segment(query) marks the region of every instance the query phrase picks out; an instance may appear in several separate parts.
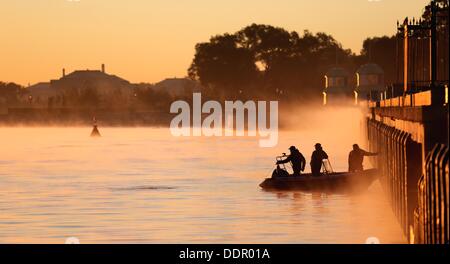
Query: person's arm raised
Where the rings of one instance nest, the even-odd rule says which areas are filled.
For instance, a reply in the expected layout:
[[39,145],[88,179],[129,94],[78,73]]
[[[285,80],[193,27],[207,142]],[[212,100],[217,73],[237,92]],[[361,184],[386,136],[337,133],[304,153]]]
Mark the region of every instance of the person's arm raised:
[[374,153],[366,151],[363,150],[364,157],[365,156],[375,156],[379,154],[375,152]]

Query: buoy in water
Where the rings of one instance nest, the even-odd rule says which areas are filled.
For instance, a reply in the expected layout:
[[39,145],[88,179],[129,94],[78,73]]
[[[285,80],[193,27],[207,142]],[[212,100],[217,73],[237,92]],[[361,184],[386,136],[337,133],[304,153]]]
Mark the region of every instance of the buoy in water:
[[93,137],[101,137],[100,133],[98,129],[97,122],[96,118],[94,116],[93,121],[93,129],[90,136]]

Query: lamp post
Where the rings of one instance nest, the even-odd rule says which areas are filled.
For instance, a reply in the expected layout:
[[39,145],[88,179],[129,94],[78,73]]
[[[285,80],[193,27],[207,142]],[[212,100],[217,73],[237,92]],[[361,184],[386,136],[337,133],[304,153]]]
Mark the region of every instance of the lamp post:
[[[437,17],[446,15],[440,15],[439,12],[445,10],[448,6],[440,6],[433,0],[427,8],[429,11],[429,19],[424,20],[420,19],[411,19],[405,18],[404,22],[401,24],[397,21],[398,36],[402,36],[403,40],[403,61],[404,65],[403,70],[403,83],[404,93],[408,93],[414,87],[408,87],[409,84],[414,84],[415,80],[415,73],[411,72],[410,68],[414,69],[414,64],[411,68],[409,62],[416,58],[409,58],[414,56],[415,54],[413,42],[417,39],[428,39],[429,43],[429,50],[428,55],[429,59],[427,64],[429,65],[429,83],[431,90],[435,87],[438,76],[437,75],[437,50],[438,46],[437,39]],[[422,60],[425,60],[425,56],[423,56]],[[408,83],[408,79],[412,80]],[[423,69],[421,69],[421,70],[423,74]]]

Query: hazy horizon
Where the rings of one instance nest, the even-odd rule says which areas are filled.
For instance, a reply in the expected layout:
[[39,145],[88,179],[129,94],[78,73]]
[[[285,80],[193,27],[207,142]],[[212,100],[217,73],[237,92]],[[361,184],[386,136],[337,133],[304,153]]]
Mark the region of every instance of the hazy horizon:
[[345,47],[358,54],[362,47],[363,40],[369,37],[395,34],[397,20],[402,20],[405,16],[418,17],[429,0],[417,0],[413,1],[401,0],[394,1],[390,0],[302,1],[281,0],[275,4],[271,1],[249,1],[244,3],[234,0],[218,3],[199,0],[178,2],[170,1],[147,1],[137,0],[132,3],[125,1],[89,0],[44,0],[36,1],[18,0],[16,1],[1,1],[0,6],[0,33],[3,37],[0,53],[0,81],[15,82],[24,85],[60,78],[62,67],[69,73],[75,70],[99,69],[102,63],[106,64],[106,71],[124,78],[134,83],[143,82],[153,83],[167,78],[184,77],[193,57],[196,43],[208,41],[211,36],[228,32],[232,33],[252,23],[269,24],[301,33],[306,29],[312,32],[325,32],[330,34]]

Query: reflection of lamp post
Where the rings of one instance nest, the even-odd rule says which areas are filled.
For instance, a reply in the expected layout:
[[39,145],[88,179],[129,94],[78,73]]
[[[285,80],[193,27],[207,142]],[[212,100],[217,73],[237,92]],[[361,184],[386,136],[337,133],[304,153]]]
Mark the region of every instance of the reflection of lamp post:
[[445,104],[448,104],[448,85],[445,85],[445,99],[444,100]]
[[358,93],[355,89],[354,94],[354,104],[357,105],[358,105]]
[[326,105],[327,103],[327,95],[325,91],[323,93],[323,105]]

